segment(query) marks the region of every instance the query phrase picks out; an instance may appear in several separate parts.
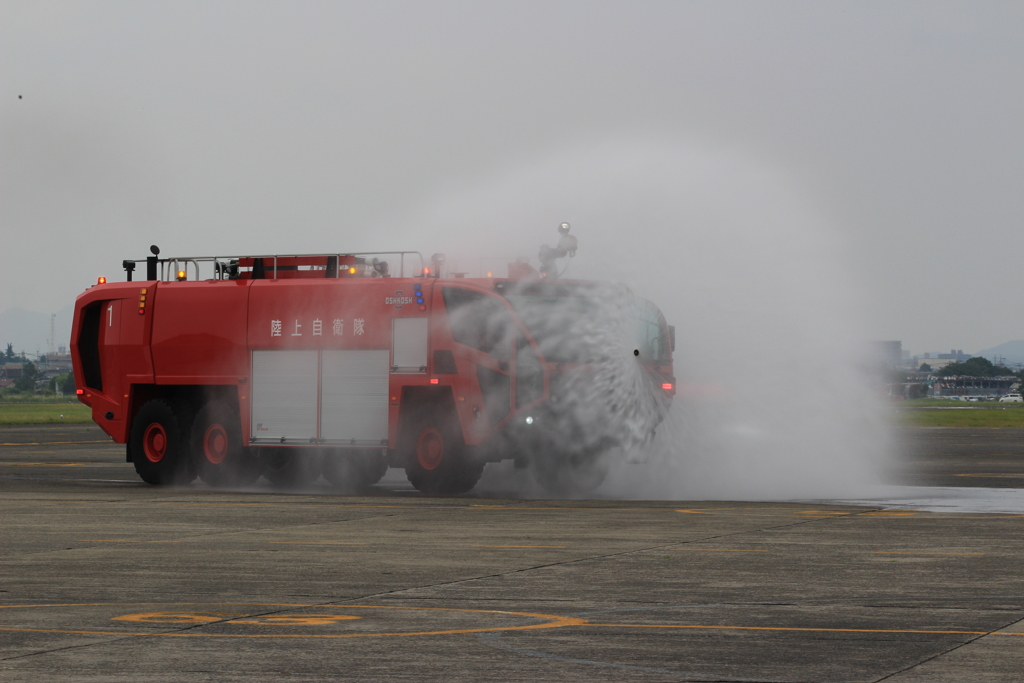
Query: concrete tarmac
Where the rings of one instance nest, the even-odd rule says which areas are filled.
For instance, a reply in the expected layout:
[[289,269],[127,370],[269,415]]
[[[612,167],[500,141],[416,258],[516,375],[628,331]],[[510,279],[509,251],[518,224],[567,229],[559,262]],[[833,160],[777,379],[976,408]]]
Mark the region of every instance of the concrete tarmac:
[[[281,494],[260,483],[248,491],[218,491],[197,483],[173,490],[141,484],[119,447],[92,426],[0,427],[0,680],[115,681],[518,680],[603,681],[1021,681],[1024,675],[1024,514],[945,514],[872,506],[790,503],[515,500],[483,497],[426,498],[413,491],[395,469],[367,497],[335,496],[326,486],[301,494]],[[897,484],[1024,487],[1024,430],[907,430],[908,456],[892,474]]]

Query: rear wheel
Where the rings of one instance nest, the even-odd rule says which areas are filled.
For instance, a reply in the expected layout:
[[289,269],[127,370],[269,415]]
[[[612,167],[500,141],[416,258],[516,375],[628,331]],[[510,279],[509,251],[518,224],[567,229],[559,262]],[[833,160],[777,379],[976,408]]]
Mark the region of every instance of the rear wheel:
[[240,422],[237,412],[222,402],[216,401],[207,404],[198,412],[193,422],[191,432],[191,451],[196,464],[199,476],[203,481],[212,486],[248,485],[254,483],[259,476],[259,468],[256,460],[243,445]]
[[195,477],[182,427],[182,421],[169,402],[163,399],[153,399],[143,405],[134,419],[130,436],[130,452],[135,469],[142,480],[150,484],[159,485],[186,484]]
[[388,469],[386,459],[379,449],[366,450],[338,449],[325,452],[322,461],[322,472],[325,479],[337,488],[346,493],[359,493],[364,492],[380,480]]
[[430,495],[453,495],[467,492],[473,488],[482,474],[485,463],[469,458],[458,423],[452,416],[436,411],[424,413],[414,421],[408,433],[406,460],[406,476],[417,490]]
[[321,475],[321,455],[317,449],[307,448],[279,448],[261,447],[258,452],[258,456],[263,476],[274,486],[280,488],[300,488],[311,484]]

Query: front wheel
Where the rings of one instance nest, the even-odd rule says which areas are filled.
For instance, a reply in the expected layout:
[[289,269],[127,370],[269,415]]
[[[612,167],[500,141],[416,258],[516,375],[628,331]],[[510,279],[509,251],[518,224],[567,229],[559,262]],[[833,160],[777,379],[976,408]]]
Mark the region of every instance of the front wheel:
[[133,463],[140,478],[147,483],[157,485],[187,484],[194,476],[181,421],[170,403],[163,399],[153,399],[144,404],[137,414],[133,422],[130,437],[130,451]]
[[455,495],[468,492],[474,487],[482,474],[485,464],[469,457],[457,420],[437,412],[427,412],[415,420],[408,434],[406,461],[406,476],[416,489],[429,495]]

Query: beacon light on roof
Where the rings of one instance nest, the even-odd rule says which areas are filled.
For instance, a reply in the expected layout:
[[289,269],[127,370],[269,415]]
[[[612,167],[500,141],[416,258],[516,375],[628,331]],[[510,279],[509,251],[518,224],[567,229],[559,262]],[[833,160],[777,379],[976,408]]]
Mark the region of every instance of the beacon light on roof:
[[177,280],[180,281],[184,281],[186,278],[186,271],[182,270],[178,270],[180,271],[177,271]]
[[107,280],[105,276],[100,276],[99,278],[98,276],[97,284],[104,284],[108,281]]

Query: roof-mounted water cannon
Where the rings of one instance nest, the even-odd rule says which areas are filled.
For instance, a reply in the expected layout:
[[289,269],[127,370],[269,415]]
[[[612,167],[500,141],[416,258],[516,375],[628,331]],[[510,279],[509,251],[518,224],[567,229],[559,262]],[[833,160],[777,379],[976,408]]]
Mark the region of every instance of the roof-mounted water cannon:
[[390,277],[388,262],[374,257],[371,261],[373,271],[371,275],[373,277],[380,277],[385,278]]
[[558,226],[558,231],[561,236],[556,247],[542,246],[538,255],[541,265],[540,271],[543,278],[550,279],[555,279],[559,276],[555,262],[557,258],[574,257],[577,249],[577,239],[569,234],[571,224],[564,222]]

